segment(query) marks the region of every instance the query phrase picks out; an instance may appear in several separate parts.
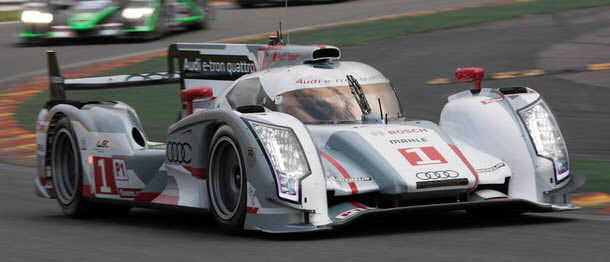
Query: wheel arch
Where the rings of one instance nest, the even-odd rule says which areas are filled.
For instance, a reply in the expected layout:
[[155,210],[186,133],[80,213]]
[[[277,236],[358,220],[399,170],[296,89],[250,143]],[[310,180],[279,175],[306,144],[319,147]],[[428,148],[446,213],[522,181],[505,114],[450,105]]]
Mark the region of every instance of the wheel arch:
[[54,136],[55,126],[58,121],[62,118],[67,116],[62,112],[60,111],[52,115],[51,119],[49,122],[46,134],[45,159],[45,166],[50,166],[51,162],[51,152]]
[[[58,121],[65,117],[70,121],[77,145],[81,152],[94,145],[96,137],[93,133],[98,132],[123,133],[127,135],[130,143],[128,151],[134,148],[142,148],[146,146],[147,140],[142,126],[134,110],[126,104],[119,102],[98,102],[82,103],[79,102],[75,103],[61,103],[46,107],[39,114],[37,125],[37,141],[39,150],[38,154],[39,158],[39,175],[42,177],[49,177],[47,170],[51,163],[51,152],[53,145],[55,126]],[[140,145],[133,136],[132,132],[134,128],[141,133],[144,139],[144,145]]]

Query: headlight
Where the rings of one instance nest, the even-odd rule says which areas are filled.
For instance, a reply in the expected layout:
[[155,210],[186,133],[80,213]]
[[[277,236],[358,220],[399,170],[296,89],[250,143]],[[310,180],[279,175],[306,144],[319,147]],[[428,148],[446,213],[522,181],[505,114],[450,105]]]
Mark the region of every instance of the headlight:
[[49,13],[42,12],[34,10],[27,10],[22,12],[21,16],[21,20],[26,23],[45,23],[47,24],[53,21],[53,15]]
[[540,101],[526,109],[519,112],[528,131],[538,155],[552,160],[555,167],[555,176],[557,183],[568,177],[569,173],[569,161],[566,146],[558,125],[552,113],[544,101],[540,100]]
[[137,19],[150,15],[154,12],[154,8],[127,8],[122,11],[122,15],[124,18],[131,19]]
[[304,152],[293,130],[289,128],[264,124],[256,122],[250,122],[256,134],[261,142],[274,169],[279,197],[295,202],[299,202],[300,184],[301,179],[310,174],[310,169]]

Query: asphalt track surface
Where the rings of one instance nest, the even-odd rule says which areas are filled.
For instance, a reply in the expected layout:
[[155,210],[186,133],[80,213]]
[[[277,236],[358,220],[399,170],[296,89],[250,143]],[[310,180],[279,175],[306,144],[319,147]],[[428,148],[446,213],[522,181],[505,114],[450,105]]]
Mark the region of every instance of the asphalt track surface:
[[[532,214],[516,218],[476,219],[462,212],[381,218],[362,222],[340,230],[315,234],[285,235],[247,234],[243,236],[228,236],[217,231],[210,218],[197,215],[136,209],[128,217],[75,220],[64,217],[53,200],[40,199],[33,195],[31,180],[35,170],[0,165],[0,261],[7,261],[305,261],[576,261],[609,261],[608,241],[610,237],[610,215],[595,214],[590,210],[552,214]],[[446,96],[465,86],[428,86],[423,83],[432,78],[449,76],[457,66],[482,66],[491,71],[500,72],[527,69],[539,64],[540,55],[553,46],[603,30],[610,22],[610,7],[551,15],[537,16],[462,29],[452,30],[376,42],[368,45],[343,48],[345,59],[364,61],[378,68],[392,79],[406,103],[408,114],[414,118],[436,119]],[[610,94],[609,88],[578,83],[563,76],[543,76],[541,77],[486,82],[487,86],[529,85],[541,92],[558,115],[572,154],[607,159],[607,138],[609,106],[606,101]],[[592,51],[588,50],[572,50],[584,55]],[[591,77],[604,77],[592,71]]]
[[62,65],[68,65],[77,66],[97,61],[151,50],[166,49],[169,44],[177,42],[204,42],[269,32],[273,32],[278,29],[278,23],[282,21],[283,27],[288,29],[381,16],[434,9],[457,7],[468,7],[483,3],[495,2],[499,0],[463,0],[459,1],[445,0],[353,0],[340,3],[292,6],[287,10],[288,18],[286,20],[286,9],[279,7],[270,7],[247,9],[240,9],[232,5],[216,7],[217,11],[217,18],[207,30],[181,32],[157,41],[138,43],[112,42],[108,40],[94,41],[75,41],[71,44],[65,45],[25,47],[18,46],[17,29],[17,23],[0,24],[0,83],[21,79],[26,76],[39,75],[46,72],[45,50],[52,49],[58,52]]

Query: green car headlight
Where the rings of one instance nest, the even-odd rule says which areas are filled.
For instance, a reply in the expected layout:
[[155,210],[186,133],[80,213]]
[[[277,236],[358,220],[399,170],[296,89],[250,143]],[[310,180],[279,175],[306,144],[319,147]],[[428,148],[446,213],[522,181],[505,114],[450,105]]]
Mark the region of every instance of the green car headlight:
[[50,13],[43,12],[35,10],[27,10],[22,12],[21,16],[21,20],[25,23],[36,23],[47,24],[52,22],[53,20],[53,15]]
[[146,7],[142,7],[144,8],[127,8],[122,11],[122,16],[127,19],[139,19],[145,16],[149,16],[150,15],[154,12],[154,8]]

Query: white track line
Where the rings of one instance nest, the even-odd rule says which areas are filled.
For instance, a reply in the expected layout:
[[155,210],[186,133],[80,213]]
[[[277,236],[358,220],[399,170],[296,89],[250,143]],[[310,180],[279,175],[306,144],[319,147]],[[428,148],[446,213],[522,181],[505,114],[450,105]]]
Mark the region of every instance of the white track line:
[[5,22],[0,22],[0,25],[11,24],[15,24],[19,22],[17,21],[7,21]]

